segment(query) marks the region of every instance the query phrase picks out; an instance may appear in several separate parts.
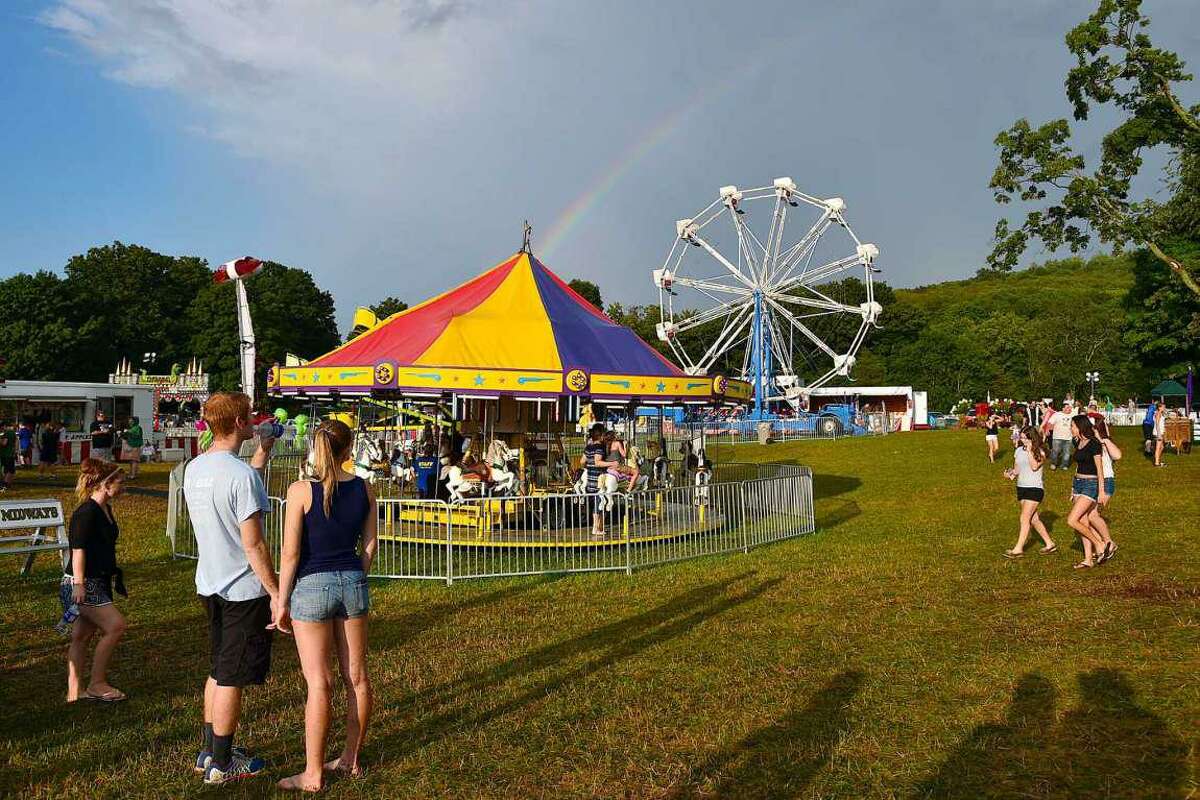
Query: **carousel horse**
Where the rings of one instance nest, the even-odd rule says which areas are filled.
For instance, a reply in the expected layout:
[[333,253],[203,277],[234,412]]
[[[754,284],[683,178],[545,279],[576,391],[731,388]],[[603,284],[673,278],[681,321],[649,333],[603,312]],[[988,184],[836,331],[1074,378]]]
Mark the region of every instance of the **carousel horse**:
[[511,447],[501,439],[497,438],[492,440],[485,455],[484,462],[491,467],[492,471],[498,471],[502,473],[511,473],[518,477],[513,488],[513,493],[519,493],[520,488],[518,470],[521,454],[519,449]]
[[462,465],[449,465],[447,485],[452,500],[463,500],[474,495],[479,497],[513,493],[517,480],[516,473],[491,467],[487,463],[469,458]]
[[378,441],[373,437],[361,433],[355,437],[351,460],[354,474],[373,485],[376,481],[377,475],[374,465],[386,460],[382,449]]

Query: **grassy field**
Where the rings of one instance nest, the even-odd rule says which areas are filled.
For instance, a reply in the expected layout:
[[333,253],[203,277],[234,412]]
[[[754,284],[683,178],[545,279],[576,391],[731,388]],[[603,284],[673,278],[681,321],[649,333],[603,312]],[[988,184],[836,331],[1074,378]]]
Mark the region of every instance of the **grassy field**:
[[[331,783],[328,797],[547,797],[666,798],[843,797],[1180,798],[1200,795],[1200,560],[1195,551],[1200,456],[1170,457],[1167,469],[1152,470],[1129,435],[1110,516],[1121,549],[1114,562],[1092,571],[1072,571],[1075,550],[1009,562],[1000,555],[1015,539],[1016,506],[1012,487],[989,462],[979,433],[929,432],[870,439],[739,447],[735,457],[808,463],[815,470],[818,534],[750,552],[636,572],[436,585],[375,582],[371,663],[378,705],[366,752],[369,777]],[[30,797],[212,797],[190,770],[199,732],[199,690],[206,671],[206,641],[189,562],[170,560],[162,533],[165,499],[132,495],[121,500],[122,552],[132,597],[122,604],[132,623],[111,677],[132,699],[120,705],[63,704],[65,643],[50,629],[58,612],[51,558],[34,577],[16,577],[16,558],[0,565],[0,795]],[[231,797],[272,795],[274,779],[302,768],[302,684],[291,640],[278,640],[272,680],[248,697],[240,740],[268,759],[272,777],[219,792]],[[1046,518],[1062,546],[1073,541],[1064,521],[1068,476],[1050,472]],[[162,471],[139,479],[141,486],[164,485]],[[25,483],[15,495],[46,495]]]

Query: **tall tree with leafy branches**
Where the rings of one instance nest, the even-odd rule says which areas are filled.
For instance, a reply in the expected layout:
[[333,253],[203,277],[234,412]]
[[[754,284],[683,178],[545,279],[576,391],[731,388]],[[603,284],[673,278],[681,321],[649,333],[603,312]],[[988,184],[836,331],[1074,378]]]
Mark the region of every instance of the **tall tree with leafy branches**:
[[[997,202],[1005,204],[1017,199],[1041,206],[1028,212],[1023,223],[1014,230],[1005,218],[996,224],[995,246],[988,259],[989,268],[1006,272],[1014,267],[1032,239],[1038,239],[1052,251],[1065,246],[1075,253],[1087,247],[1094,236],[1118,251],[1129,245],[1144,247],[1165,265],[1192,292],[1200,296],[1200,265],[1170,246],[1171,238],[1181,233],[1179,225],[1197,221],[1197,198],[1179,196],[1196,179],[1200,163],[1200,105],[1187,106],[1179,97],[1178,86],[1192,79],[1179,55],[1154,46],[1147,31],[1150,19],[1141,12],[1142,0],[1101,0],[1095,12],[1066,35],[1066,45],[1077,61],[1064,83],[1075,121],[1085,122],[1094,106],[1107,106],[1122,112],[1123,120],[1103,137],[1099,165],[1089,172],[1084,156],[1071,144],[1072,128],[1067,119],[1052,120],[1036,128],[1023,118],[997,136],[1000,159],[990,184]],[[1143,169],[1145,151],[1158,146],[1169,149],[1166,180],[1175,190],[1175,198],[1167,204],[1131,197],[1131,182]]]

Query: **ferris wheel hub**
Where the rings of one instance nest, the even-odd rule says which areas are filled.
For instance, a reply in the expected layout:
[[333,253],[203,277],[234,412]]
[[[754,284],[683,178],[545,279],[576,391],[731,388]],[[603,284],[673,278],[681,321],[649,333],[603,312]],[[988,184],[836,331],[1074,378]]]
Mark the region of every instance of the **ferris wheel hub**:
[[846,206],[845,201],[839,197],[835,197],[824,200],[824,204],[831,213],[839,213],[845,210]]

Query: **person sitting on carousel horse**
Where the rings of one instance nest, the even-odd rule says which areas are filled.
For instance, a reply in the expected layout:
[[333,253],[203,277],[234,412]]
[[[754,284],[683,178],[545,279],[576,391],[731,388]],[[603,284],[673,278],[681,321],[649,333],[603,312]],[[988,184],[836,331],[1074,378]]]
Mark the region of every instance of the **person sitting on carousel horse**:
[[606,458],[615,465],[607,468],[607,475],[619,482],[623,480],[628,482],[629,492],[636,489],[639,476],[639,470],[635,455],[628,449],[624,440],[616,432],[610,431],[605,434],[604,441],[606,449]]

